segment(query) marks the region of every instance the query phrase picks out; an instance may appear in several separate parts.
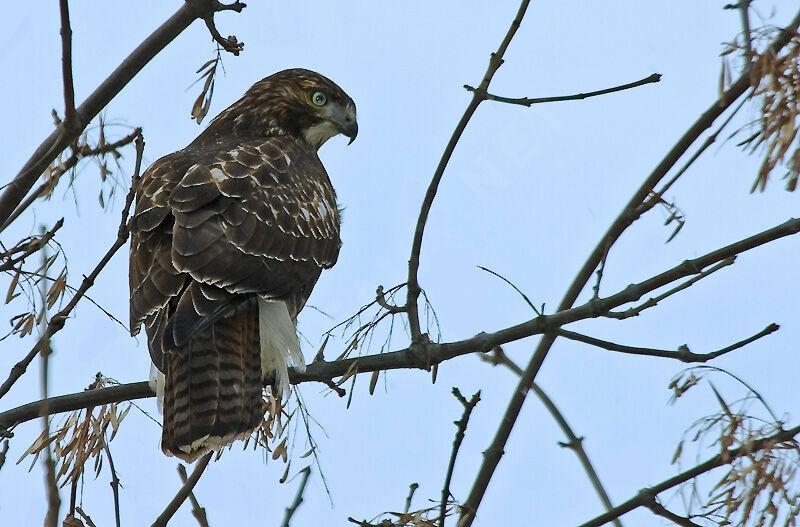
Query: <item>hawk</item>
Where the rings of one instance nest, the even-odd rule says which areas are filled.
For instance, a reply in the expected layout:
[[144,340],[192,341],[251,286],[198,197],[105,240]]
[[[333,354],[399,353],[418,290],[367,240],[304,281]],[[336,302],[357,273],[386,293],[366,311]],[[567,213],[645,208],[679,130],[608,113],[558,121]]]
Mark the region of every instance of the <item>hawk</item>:
[[275,373],[278,394],[288,391],[288,365],[304,368],[295,322],[321,273],[336,263],[340,248],[340,214],[334,189],[316,151],[330,138],[340,133],[354,140],[358,132],[355,103],[338,85],[318,73],[299,68],[278,72],[254,84],[243,97],[218,115],[189,146],[154,162],[142,175],[131,225],[130,280],[130,328],[135,336],[144,324],[152,364],[151,383],[163,407],[162,451],[190,462],[210,451],[249,435],[260,424],[264,414],[262,399],[263,377]]

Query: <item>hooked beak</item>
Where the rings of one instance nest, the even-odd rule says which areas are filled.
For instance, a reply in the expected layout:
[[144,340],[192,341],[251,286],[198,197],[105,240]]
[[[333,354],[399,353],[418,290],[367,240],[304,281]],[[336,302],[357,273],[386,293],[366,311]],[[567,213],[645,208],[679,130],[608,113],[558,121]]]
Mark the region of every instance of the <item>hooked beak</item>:
[[348,119],[341,128],[341,133],[346,136],[350,138],[349,145],[356,139],[358,132],[358,125],[355,120],[349,121]]

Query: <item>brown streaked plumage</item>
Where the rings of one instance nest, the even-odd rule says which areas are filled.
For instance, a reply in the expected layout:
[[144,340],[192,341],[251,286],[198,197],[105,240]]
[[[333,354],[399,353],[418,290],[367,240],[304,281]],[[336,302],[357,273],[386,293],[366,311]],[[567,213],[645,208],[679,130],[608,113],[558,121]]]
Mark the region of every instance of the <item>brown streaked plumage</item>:
[[296,69],[279,72],[256,83],[242,98],[220,114],[188,147],[155,161],[143,175],[133,214],[130,258],[131,332],[136,335],[144,323],[152,362],[164,376],[154,389],[163,390],[164,425],[161,445],[164,452],[191,462],[207,451],[248,435],[262,419],[262,376],[276,370],[281,391],[287,386],[287,365],[303,366],[294,324],[323,269],[332,267],[338,259],[340,215],[333,188],[316,151],[330,137],[340,132],[354,139],[357,133],[353,100],[329,79],[308,70]]

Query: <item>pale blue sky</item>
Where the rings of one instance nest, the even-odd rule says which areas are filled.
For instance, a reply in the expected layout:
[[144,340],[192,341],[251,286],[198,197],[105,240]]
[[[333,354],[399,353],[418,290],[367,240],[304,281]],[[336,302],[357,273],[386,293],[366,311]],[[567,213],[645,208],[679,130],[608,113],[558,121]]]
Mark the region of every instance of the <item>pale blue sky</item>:
[[[557,95],[598,89],[661,73],[663,82],[600,98],[527,108],[485,102],[476,113],[453,157],[429,219],[419,277],[438,313],[445,342],[504,327],[533,316],[509,287],[475,267],[480,264],[503,274],[551,312],[589,252],[632,193],[679,136],[717,96],[720,51],[740,30],[738,13],[720,10],[724,2],[533,2],[490,91],[511,97]],[[339,83],[358,104],[359,140],[332,139],[320,153],[345,209],[340,263],[323,275],[310,301],[334,319],[306,309],[300,321],[309,360],[324,331],[373,298],[376,286],[403,283],[418,207],[442,151],[469,98],[462,84],[477,84],[516,11],[518,2],[410,2],[406,3],[338,2],[254,2],[240,15],[225,12],[216,18],[222,35],[235,34],[246,46],[240,57],[224,55],[225,75],[218,78],[210,114],[215,116],[260,78],[287,67],[313,68]],[[468,355],[441,365],[436,385],[421,371],[392,371],[369,397],[367,376],[359,377],[350,409],[320,384],[300,387],[310,412],[325,429],[314,431],[334,507],[314,472],[292,525],[345,525],[348,515],[360,519],[402,508],[410,482],[420,483],[414,502],[418,508],[439,497],[460,407],[448,392],[456,385],[465,394],[483,390],[458,459],[452,492],[464,500],[517,379]],[[672,348],[685,343],[698,354],[720,348],[778,322],[781,331],[715,362],[754,384],[779,414],[798,422],[798,241],[795,236],[746,253],[735,264],[637,318],[625,321],[591,320],[569,328],[632,345]],[[618,355],[559,340],[536,379],[560,407],[584,443],[615,504],[677,472],[669,462],[685,427],[718,408],[706,385],[670,407],[668,384],[683,363]],[[774,178],[763,194],[748,194],[760,161],[729,145],[713,147],[669,193],[686,215],[687,225],[671,244],[662,211],[654,211],[624,235],[609,257],[601,292],[606,295],[688,259],[784,221],[797,212],[797,197]],[[477,526],[576,525],[603,512],[573,453],[556,445],[564,437],[532,396],[526,403],[478,515]],[[17,2],[5,7],[0,43],[5,82],[0,83],[0,99],[5,101],[0,147],[3,182],[13,176],[52,127],[50,108],[63,109],[57,3]],[[213,56],[214,46],[203,23],[196,22],[137,76],[106,110],[106,119],[144,127],[146,164],[189,143],[201,130],[188,116],[200,86],[191,87],[197,67]],[[181,4],[151,0],[136,2],[71,2],[76,99],[81,102],[131,50]],[[213,525],[279,525],[297,485],[277,483],[285,467],[236,447],[208,469],[195,490]],[[97,370],[124,383],[145,379],[150,365],[144,340],[137,342],[88,303],[54,340],[52,394],[83,390]],[[59,238],[69,256],[70,284],[91,270],[115,237],[121,203],[104,213],[96,202],[98,170],[87,162],[76,183],[78,215],[70,192],[61,184],[54,199],[4,232],[4,243],[66,216]],[[175,461],[160,454],[158,427],[134,408],[111,445],[121,483],[123,525],[149,525],[178,489]],[[45,513],[41,468],[13,464],[41,429],[37,421],[18,427],[0,477],[0,518],[6,524],[38,524]],[[120,319],[128,320],[127,249],[116,256],[89,294]],[[86,477],[83,504],[98,525],[114,524],[106,471],[96,480]],[[38,375],[30,373],[0,403],[3,410],[39,397]],[[0,371],[6,372],[33,344],[13,338],[1,342]],[[654,526],[665,523],[646,510],[624,516],[625,525]],[[506,346],[509,356],[526,363],[536,338]],[[731,400],[745,393],[722,375],[713,380]],[[196,525],[185,506],[170,525]],[[772,21],[786,24],[793,8],[786,1]],[[661,496],[673,511],[683,512],[680,499]],[[328,359],[339,354],[342,340],[328,343]],[[299,443],[292,472],[306,465]],[[123,162],[129,178],[134,155],[129,150]],[[404,335],[396,330],[394,349],[405,345]],[[760,0],[754,8],[769,14],[769,1]],[[140,405],[156,416],[154,399]],[[757,115],[745,110],[739,124]]]

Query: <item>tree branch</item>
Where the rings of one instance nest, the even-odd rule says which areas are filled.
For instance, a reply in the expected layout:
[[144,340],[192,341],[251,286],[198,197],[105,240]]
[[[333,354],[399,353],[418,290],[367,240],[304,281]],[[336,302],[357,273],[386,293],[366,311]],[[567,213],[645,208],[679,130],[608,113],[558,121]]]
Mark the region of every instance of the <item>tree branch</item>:
[[129,211],[132,204],[139,181],[144,143],[140,135],[136,140],[137,156],[136,163],[131,185],[123,210],[116,240],[90,274],[84,278],[80,286],[66,306],[49,320],[46,329],[26,357],[13,366],[6,381],[0,387],[0,399],[4,396],[18,379],[23,375],[32,361],[45,343],[55,334],[63,328],[68,317],[79,301],[93,284],[99,274],[115,254],[127,241],[129,234],[127,223]]
[[193,472],[175,496],[162,513],[153,523],[151,527],[166,527],[167,523],[177,511],[183,503],[192,492],[194,487],[202,475],[214,453],[210,451],[199,460]]
[[195,20],[204,17],[210,9],[216,11],[234,9],[233,5],[227,6],[208,0],[200,2],[196,0],[192,2],[185,2],[180,9],[140,44],[75,111],[75,123],[70,129],[63,123],[45,139],[0,196],[0,231],[6,227],[8,218],[32,187],[43,172],[56,158],[60,153],[77,139],[88,124],[152,59]]
[[1,470],[6,460],[7,453],[9,448],[9,440],[7,439],[3,441],[3,447],[1,451],[0,449],[0,468]]
[[700,527],[699,525],[693,522],[688,518],[680,516],[670,511],[658,502],[655,495],[648,495],[647,500],[642,505],[658,516],[664,517],[677,525],[684,527]]
[[[529,107],[535,104],[566,101],[579,100],[630,89],[647,84],[660,82],[661,74],[655,73],[647,77],[637,81],[617,86],[596,91],[571,95],[534,98],[522,97],[524,98],[511,98],[494,95],[487,93],[484,94],[485,99],[504,103]],[[468,85],[463,86],[468,91],[476,93],[477,89]]]
[[65,113],[64,126],[68,129],[76,125],[75,118],[75,109],[72,64],[72,33],[69,16],[68,0],[60,0],[61,34],[62,46],[62,71],[65,107]]
[[[699,273],[705,268],[727,258],[783,237],[797,234],[800,230],[800,219],[792,219],[782,224],[692,260],[688,260],[670,269],[639,283],[633,284],[611,296],[592,300],[580,306],[563,310],[550,315],[536,317],[525,322],[490,333],[482,333],[467,339],[446,343],[430,343],[426,347],[428,353],[423,357],[409,347],[401,350],[333,361],[320,360],[307,365],[305,372],[289,371],[291,384],[313,381],[326,382],[352,371],[355,362],[360,373],[386,370],[415,368],[426,369],[431,366],[462,355],[477,352],[488,352],[496,346],[539,334],[547,334],[546,338],[556,338],[555,330],[564,325],[580,320],[600,316],[621,305],[635,301],[650,292],[686,276]],[[51,398],[47,402],[52,413],[63,412],[100,404],[154,396],[146,381],[95,390],[88,392]],[[0,432],[40,415],[42,401],[37,401],[0,413]],[[275,380],[267,377],[264,383],[271,384]]]
[[115,523],[116,527],[120,527],[121,523],[120,518],[119,486],[120,482],[117,475],[108,443],[104,441],[104,450],[109,462],[109,467],[112,478],[110,485],[112,489],[114,503],[115,519]]
[[748,455],[760,450],[774,447],[778,444],[793,441],[795,436],[800,434],[800,425],[790,429],[781,431],[769,437],[750,441],[745,445],[735,449],[727,450],[694,467],[658,484],[640,491],[637,495],[609,511],[581,525],[580,527],[598,527],[639,507],[645,506],[652,497],[714,469],[729,463],[734,459]]
[[[45,486],[47,501],[47,510],[44,520],[44,527],[57,527],[61,502],[58,489],[56,471],[53,456],[52,445],[48,444],[45,449],[43,463],[45,467]],[[52,351],[49,339],[41,341],[41,385],[42,397],[45,402],[42,407],[42,420],[44,437],[50,438],[50,414],[47,402],[49,398],[48,394],[49,378],[49,358]],[[44,335],[46,328],[44,323],[47,313],[47,301],[48,281],[46,277],[40,282],[41,298],[43,305],[42,332]],[[46,265],[48,258],[47,252],[43,249],[41,253],[43,265]],[[42,238],[46,229],[42,226]]]
[[446,167],[459,140],[472,116],[479,105],[483,101],[492,78],[503,62],[503,56],[509,44],[519,27],[529,4],[529,0],[522,0],[518,11],[497,51],[491,54],[489,64],[478,89],[473,92],[473,96],[452,135],[438,164],[428,188],[422,204],[416,226],[409,263],[407,286],[407,298],[405,307],[408,316],[409,326],[413,344],[425,344],[421,333],[418,306],[418,300],[421,290],[418,280],[419,263],[423,236],[429,213],[431,208]]
[[450,485],[458,452],[463,441],[470,416],[472,411],[480,400],[480,390],[473,395],[468,402],[456,387],[454,387],[452,393],[464,408],[463,414],[460,420],[454,422],[457,428],[449,461],[441,497],[439,516],[439,527],[444,527],[446,518],[447,503],[450,496]]
[[713,352],[699,354],[691,352],[687,345],[680,345],[677,350],[668,350],[627,346],[599,339],[578,333],[562,329],[556,330],[557,335],[572,340],[580,342],[611,351],[635,355],[668,358],[688,363],[703,363],[740,348],[778,330],[780,326],[773,323],[754,335],[736,343]]
[[[607,510],[611,510],[613,505],[606,491],[583,446],[584,437],[578,437],[571,428],[563,415],[549,396],[534,382],[530,388],[540,400],[567,437],[568,441],[559,443],[560,446],[571,449],[576,455],[600,499]],[[503,352],[502,348],[498,345],[491,354],[482,354],[481,359],[495,365],[502,364],[517,375],[521,377],[523,370]],[[615,527],[623,527],[621,521],[614,519]]]
[[[17,264],[23,261],[29,256],[40,250],[48,244],[58,230],[63,226],[64,221],[61,217],[50,230],[43,233],[38,238],[34,238],[19,247],[22,254],[14,258],[10,258],[6,261],[0,264],[0,272],[10,271],[15,268]],[[13,249],[5,254],[9,256],[15,252]]]
[[654,307],[661,301],[691,286],[695,283],[702,279],[727,266],[732,265],[735,261],[735,255],[722,261],[679,285],[655,297],[651,298],[639,305],[620,312],[611,311],[603,316],[621,320],[639,315],[643,311],[649,308]]
[[285,515],[281,527],[289,527],[291,518],[303,501],[303,494],[311,472],[310,465],[301,470],[302,478],[294,499],[291,505],[285,509]]
[[[746,91],[750,84],[749,71],[745,71],[733,85],[705,111],[672,148],[634,194],[593,250],[567,290],[558,308],[560,312],[569,309],[574,303],[594,272],[604,255],[630,225],[639,217],[636,213],[637,208],[701,134],[712,125],[717,118]],[[493,474],[503,454],[503,450],[521,410],[529,388],[532,384],[545,358],[556,338],[552,332],[541,339],[518,383],[490,446],[484,453],[484,458],[469,496],[462,509],[459,527],[470,527]],[[800,11],[792,22],[772,43],[769,50],[776,53],[789,42],[800,24]]]
[[[117,141],[97,146],[93,148],[88,145],[72,145],[72,154],[53,169],[58,172],[54,176],[52,171],[50,176],[57,179],[77,165],[80,160],[92,156],[98,156],[117,151],[120,148],[134,141],[136,137],[142,134],[142,128],[136,127],[133,132]],[[48,193],[55,186],[49,179],[39,186],[35,191],[31,193],[18,205],[7,219],[0,230],[4,229],[8,225],[18,218],[34,201]]]
[[[200,527],[209,527],[205,509],[200,506],[192,490],[189,492],[189,498],[192,504],[192,514],[197,520]],[[188,478],[185,466],[183,464],[179,463],[177,467],[180,479],[184,485],[187,483]]]

